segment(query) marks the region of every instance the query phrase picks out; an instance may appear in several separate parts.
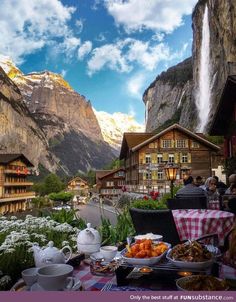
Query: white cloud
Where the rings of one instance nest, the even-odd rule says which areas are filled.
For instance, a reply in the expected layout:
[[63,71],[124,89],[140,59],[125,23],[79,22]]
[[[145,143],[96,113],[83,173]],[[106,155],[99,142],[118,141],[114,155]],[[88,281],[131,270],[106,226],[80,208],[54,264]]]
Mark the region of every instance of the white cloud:
[[167,44],[162,43],[151,45],[150,42],[145,42],[138,40],[127,38],[128,39],[118,41],[114,44],[107,44],[100,47],[96,48],[92,51],[92,56],[88,62],[88,73],[90,76],[94,73],[102,69],[107,68],[120,72],[129,72],[133,69],[133,65],[137,64],[147,70],[152,71],[156,68],[159,62],[164,61],[168,61],[175,58],[180,54],[176,53],[172,54],[170,49]]
[[62,69],[61,74],[62,77],[64,78],[66,76],[67,72],[67,70]]
[[97,38],[94,39],[99,42],[103,42],[106,41],[106,38],[104,34],[102,33],[100,33]]
[[125,0],[127,1],[119,0],[105,0],[105,5],[108,11],[114,18],[117,25],[122,25],[127,32],[146,29],[150,29],[154,31],[162,31],[168,33],[172,32],[176,28],[183,24],[183,20],[182,19],[184,15],[192,14],[191,13],[194,6],[197,2],[197,0],[165,0],[167,1],[159,0]]
[[0,9],[1,13],[0,26],[1,29],[0,34],[0,52],[13,58],[16,63],[21,63],[25,55],[32,53],[40,49],[46,45],[56,41],[57,38],[69,37],[73,36],[71,31],[67,24],[76,8],[64,6],[59,0],[29,0],[31,1],[25,0],[18,1],[12,0],[2,0],[0,3]]
[[65,37],[64,42],[60,44],[57,46],[55,47],[58,47],[60,51],[65,53],[68,58],[71,58],[74,54],[77,49],[80,45],[81,44],[81,40],[80,39],[73,36],[67,36],[69,37]]
[[90,41],[85,41],[80,47],[78,50],[78,59],[81,60],[89,53],[91,52],[92,48],[92,42]]
[[88,75],[91,75],[90,76],[94,73],[106,67],[110,68],[109,69],[121,72],[127,72],[131,69],[128,65],[125,59],[122,54],[122,52],[118,45],[114,44],[107,44],[95,49],[92,52],[92,56],[90,60],[88,62]]
[[141,99],[145,84],[145,75],[141,73],[139,73],[130,78],[130,79],[127,84],[127,89],[130,95],[136,98],[137,98]]
[[75,23],[75,24],[77,28],[77,33],[80,34],[83,30],[83,21],[81,19],[77,19]]
[[152,36],[152,40],[160,42],[164,40],[165,34],[163,33],[159,33],[157,32],[156,34]]

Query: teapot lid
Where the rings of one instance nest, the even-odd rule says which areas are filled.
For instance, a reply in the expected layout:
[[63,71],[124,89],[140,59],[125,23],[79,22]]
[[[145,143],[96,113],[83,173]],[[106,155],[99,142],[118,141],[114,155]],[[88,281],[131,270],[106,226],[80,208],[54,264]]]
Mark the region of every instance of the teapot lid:
[[43,251],[47,256],[51,255],[50,256],[54,254],[59,252],[59,248],[58,250],[55,246],[54,248],[54,243],[55,242],[51,241],[48,243],[48,247],[43,250]]
[[78,242],[82,244],[100,244],[101,242],[101,240],[99,232],[95,229],[91,227],[91,223],[87,223],[87,228],[79,232],[78,237]]

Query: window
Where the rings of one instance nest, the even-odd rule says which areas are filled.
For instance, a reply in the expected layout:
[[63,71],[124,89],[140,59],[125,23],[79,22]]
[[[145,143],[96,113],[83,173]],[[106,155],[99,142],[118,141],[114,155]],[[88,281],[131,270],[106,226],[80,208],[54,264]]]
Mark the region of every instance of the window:
[[150,154],[146,154],[145,157],[145,163],[147,164],[151,163],[151,155]]
[[162,180],[163,178],[163,171],[158,171],[157,176],[158,180]]
[[174,163],[174,154],[169,154],[168,161],[170,163]]
[[199,148],[199,143],[195,141],[192,141],[192,148]]
[[123,180],[119,180],[118,182],[118,186],[122,186],[125,185],[125,181]]
[[163,155],[161,154],[157,154],[157,161],[158,163],[162,163],[163,161]]
[[125,176],[124,171],[120,171],[116,173],[116,176],[120,177],[124,177]]
[[184,140],[176,140],[176,148],[186,148],[186,141]]
[[151,180],[152,179],[151,172],[146,172],[146,180]]
[[106,181],[106,186],[109,187],[110,187],[114,186],[114,182],[112,181],[108,181],[107,183]]
[[182,154],[182,163],[187,163],[188,161],[188,155],[186,154]]
[[171,140],[162,140],[162,148],[171,148]]

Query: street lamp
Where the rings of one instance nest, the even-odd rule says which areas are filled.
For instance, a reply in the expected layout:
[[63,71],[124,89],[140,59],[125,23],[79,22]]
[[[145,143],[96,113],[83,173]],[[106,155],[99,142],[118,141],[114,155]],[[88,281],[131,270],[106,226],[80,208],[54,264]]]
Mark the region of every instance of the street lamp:
[[174,182],[176,179],[177,172],[179,168],[178,166],[173,163],[167,163],[165,167],[164,168],[167,180],[169,180],[171,183],[171,198],[173,198],[173,192]]

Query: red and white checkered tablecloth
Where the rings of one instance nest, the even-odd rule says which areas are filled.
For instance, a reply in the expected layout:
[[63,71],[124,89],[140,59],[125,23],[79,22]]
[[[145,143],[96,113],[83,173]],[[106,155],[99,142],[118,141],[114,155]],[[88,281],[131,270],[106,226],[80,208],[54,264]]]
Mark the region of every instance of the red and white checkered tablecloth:
[[90,271],[90,266],[82,262],[78,268],[75,268],[74,274],[75,278],[80,280],[82,282],[82,286],[85,291],[101,291],[101,290],[107,282],[113,281],[112,282],[115,286],[116,284],[116,276],[111,276],[107,277],[103,276],[96,276],[91,274]]
[[222,245],[224,244],[224,239],[226,235],[231,229],[233,225],[234,221],[234,214],[228,212],[215,210],[174,210],[172,211],[174,218],[175,222],[181,241],[190,239],[192,240],[196,239],[201,236],[213,233],[217,233],[219,238],[219,244]]

